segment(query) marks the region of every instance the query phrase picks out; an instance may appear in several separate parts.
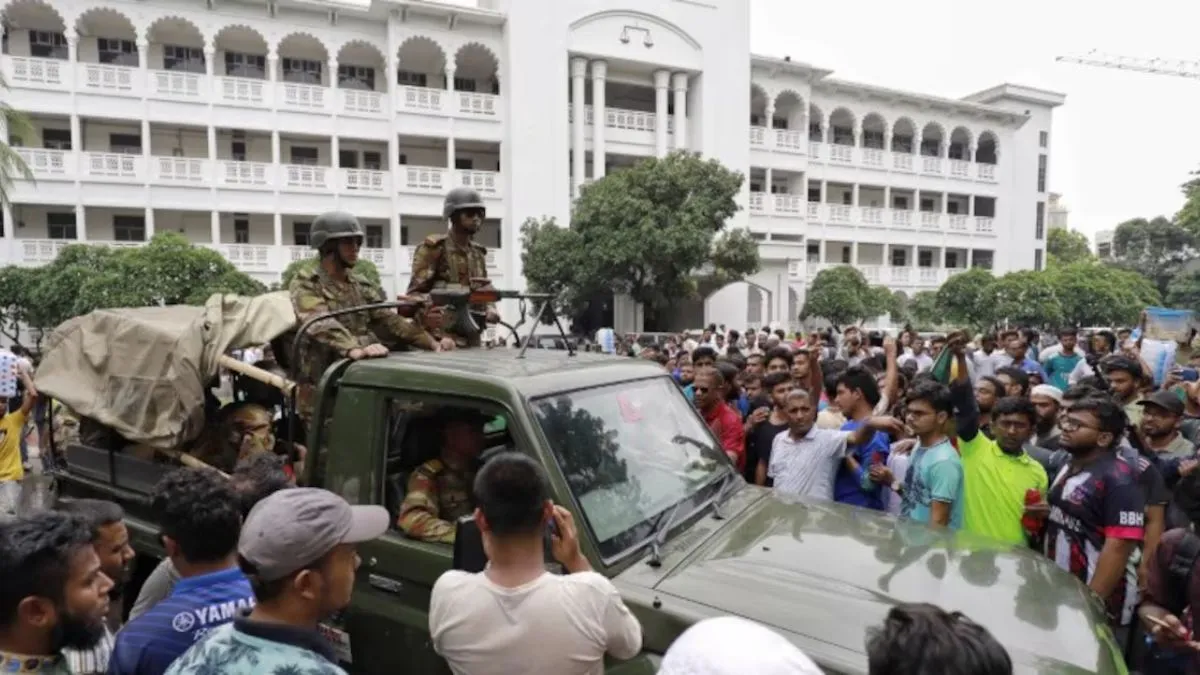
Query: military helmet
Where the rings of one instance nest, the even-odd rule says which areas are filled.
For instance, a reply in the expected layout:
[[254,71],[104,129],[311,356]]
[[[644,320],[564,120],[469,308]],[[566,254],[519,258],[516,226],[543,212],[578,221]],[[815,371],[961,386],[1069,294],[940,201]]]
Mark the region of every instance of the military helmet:
[[322,249],[326,243],[334,240],[346,238],[365,238],[365,232],[356,217],[349,213],[338,211],[322,213],[313,222],[310,233],[310,246],[315,249]]
[[460,210],[469,209],[478,209],[485,210],[486,208],[480,195],[475,189],[465,186],[454,188],[448,192],[444,201],[443,218],[448,219],[455,213]]

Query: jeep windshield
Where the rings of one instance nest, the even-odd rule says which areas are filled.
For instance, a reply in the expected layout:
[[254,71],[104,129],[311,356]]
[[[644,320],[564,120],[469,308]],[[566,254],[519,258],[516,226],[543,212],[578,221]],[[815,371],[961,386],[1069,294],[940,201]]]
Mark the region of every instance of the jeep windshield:
[[664,376],[560,393],[532,400],[534,413],[558,464],[581,508],[584,522],[596,538],[601,556],[608,562],[648,542],[661,516],[680,504],[678,522],[715,495],[722,478],[735,471],[698,414],[671,379]]

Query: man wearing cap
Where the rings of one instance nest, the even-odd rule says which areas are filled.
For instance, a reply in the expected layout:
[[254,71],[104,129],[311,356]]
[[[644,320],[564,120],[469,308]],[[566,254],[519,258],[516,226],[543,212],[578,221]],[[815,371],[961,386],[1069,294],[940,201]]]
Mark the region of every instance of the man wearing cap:
[[1179,430],[1185,409],[1183,401],[1172,391],[1160,390],[1137,402],[1143,411],[1142,418],[1138,428],[1138,433],[1145,451],[1153,457],[1163,460],[1177,460],[1191,458],[1195,453],[1195,445],[1182,436]]
[[212,632],[208,638],[189,649],[167,670],[168,675],[196,675],[219,672],[223,675],[256,675],[266,673],[320,673],[324,675],[344,674],[333,647],[318,630],[318,622],[349,606],[359,560],[355,545],[381,537],[389,527],[389,513],[381,506],[352,506],[339,496],[319,488],[295,488],[276,492],[256,505],[247,517],[238,542],[239,563],[253,587],[258,602],[253,609]]
[[1042,384],[1031,388],[1030,399],[1034,406],[1037,413],[1037,420],[1033,444],[1051,451],[1058,449],[1058,436],[1062,433],[1056,424],[1063,401],[1063,391],[1055,386],[1047,384]]
[[488,420],[474,411],[454,410],[439,415],[443,432],[443,444],[439,458],[427,461],[419,466],[410,476],[397,521],[399,528],[410,538],[428,542],[454,544],[457,519],[472,512],[471,495],[476,466],[485,441],[483,426]]

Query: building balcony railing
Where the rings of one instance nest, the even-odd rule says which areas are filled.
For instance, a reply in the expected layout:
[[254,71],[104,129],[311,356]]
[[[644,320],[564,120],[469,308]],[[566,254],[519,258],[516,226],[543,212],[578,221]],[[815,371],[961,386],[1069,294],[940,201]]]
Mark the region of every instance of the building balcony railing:
[[500,174],[496,172],[446,169],[435,167],[400,166],[397,172],[303,165],[167,156],[150,156],[148,167],[144,155],[31,148],[16,148],[18,153],[30,168],[36,180],[73,180],[203,186],[234,187],[241,189],[320,191],[388,196],[393,188],[393,176],[397,176],[394,190],[411,193],[442,193],[454,186],[469,186],[490,197],[500,197],[502,188]]
[[991,217],[871,207],[856,207],[838,204],[825,204],[807,201],[798,195],[768,193],[753,191],[749,193],[748,206],[750,213],[758,215],[773,215],[806,219],[810,221],[844,225],[859,225],[899,229],[989,235],[994,234],[994,221]]
[[397,86],[394,92],[377,92],[239,77],[221,76],[93,63],[84,63],[55,59],[3,55],[0,59],[0,65],[10,87],[62,91],[75,91],[157,99],[179,100],[247,107],[258,107],[326,114],[385,117],[397,111],[481,119],[499,119],[502,109],[498,95],[406,86]]
[[[606,107],[605,112],[605,128],[642,132],[657,132],[657,114],[653,112]],[[585,109],[585,126],[592,126],[595,122],[595,114],[593,106],[587,105]],[[667,133],[674,133],[674,116],[667,116]],[[574,122],[574,107],[568,105],[568,122]]]
[[806,154],[810,159],[839,165],[854,166],[946,177],[960,179],[996,182],[996,165],[991,164],[889,151],[879,148],[871,148],[840,144],[810,141],[798,131],[751,126],[749,136],[751,147]]
[[[312,248],[305,246],[278,246],[264,244],[208,243],[198,241],[197,244],[217,251],[239,270],[248,273],[280,273],[293,262],[313,257]],[[120,248],[142,247],[146,242],[110,241],[89,240],[83,243],[72,239],[29,239],[17,238],[11,240],[12,262],[32,266],[48,264],[68,245],[82,243]],[[361,257],[372,262],[385,274],[406,274],[411,271],[412,247],[400,246],[398,252],[388,248],[363,247],[360,252]],[[499,275],[499,250],[489,249],[487,255],[487,266],[491,275]],[[401,264],[399,270],[395,269],[397,256]]]
[[[959,267],[947,268],[898,266],[874,264],[859,264],[853,266],[860,271],[869,283],[893,286],[899,285],[925,287],[938,287],[948,279],[967,270]],[[789,264],[789,276],[795,279],[804,279],[810,284],[822,270],[850,265],[846,263],[827,263],[792,261]]]

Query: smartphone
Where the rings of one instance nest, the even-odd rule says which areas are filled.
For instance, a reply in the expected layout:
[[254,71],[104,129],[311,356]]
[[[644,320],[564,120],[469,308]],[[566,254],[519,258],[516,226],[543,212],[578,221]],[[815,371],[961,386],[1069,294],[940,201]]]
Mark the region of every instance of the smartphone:
[[1179,376],[1182,381],[1189,382],[1195,382],[1200,380],[1200,369],[1188,367],[1180,370]]
[[557,522],[552,518],[547,522],[546,529],[546,533],[547,537],[553,540],[553,538],[558,536]]

